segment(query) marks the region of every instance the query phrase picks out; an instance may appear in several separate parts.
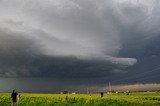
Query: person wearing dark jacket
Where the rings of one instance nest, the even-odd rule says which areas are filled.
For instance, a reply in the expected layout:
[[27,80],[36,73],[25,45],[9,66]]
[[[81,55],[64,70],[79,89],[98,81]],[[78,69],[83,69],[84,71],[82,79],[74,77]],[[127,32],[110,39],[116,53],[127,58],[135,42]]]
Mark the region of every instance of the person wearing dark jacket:
[[103,96],[103,92],[101,92],[101,99]]
[[16,93],[14,89],[11,95],[12,101],[12,106],[16,106],[17,101],[17,97],[18,93],[17,92]]

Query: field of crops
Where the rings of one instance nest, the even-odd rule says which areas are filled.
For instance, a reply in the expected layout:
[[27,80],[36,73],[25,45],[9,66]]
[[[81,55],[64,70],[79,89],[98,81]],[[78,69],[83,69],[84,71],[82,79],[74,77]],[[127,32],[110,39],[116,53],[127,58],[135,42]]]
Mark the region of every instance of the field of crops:
[[[20,106],[160,106],[160,93],[158,92],[140,92],[138,93],[131,93],[127,94],[123,93],[115,94],[105,94],[103,98],[100,97],[100,94],[60,94],[36,94],[22,93],[21,96],[18,101],[17,105]],[[11,102],[10,94],[6,93],[1,93],[0,96],[0,106],[10,106]]]

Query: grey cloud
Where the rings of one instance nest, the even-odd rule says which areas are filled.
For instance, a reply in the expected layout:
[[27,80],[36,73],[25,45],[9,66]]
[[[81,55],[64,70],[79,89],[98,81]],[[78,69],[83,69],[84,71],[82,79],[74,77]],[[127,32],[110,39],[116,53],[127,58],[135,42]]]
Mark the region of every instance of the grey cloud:
[[49,77],[59,77],[57,78],[66,77],[103,77],[112,75],[115,70],[120,70],[126,72],[126,69],[130,66],[134,66],[138,58],[135,51],[130,53],[131,49],[137,50],[138,46],[142,44],[141,48],[145,47],[150,42],[150,38],[154,35],[158,36],[159,32],[158,28],[159,24],[157,21],[159,16],[155,14],[159,13],[156,1],[153,5],[150,5],[151,0],[147,2],[143,0],[137,4],[132,0],[131,1],[125,0],[121,2],[114,0],[107,0],[109,1],[102,0],[98,1],[94,0],[58,0],[60,1],[52,0],[53,1],[48,0],[44,1],[40,0],[35,1],[31,0],[26,1],[18,0],[13,0],[9,2],[6,0],[2,0],[0,4],[0,14],[1,12],[0,21],[1,24],[0,29],[0,58],[1,64],[0,75],[3,77],[42,77],[40,76]]
[[[102,58],[102,56],[98,58],[97,57],[93,58],[78,58],[80,57],[70,55],[66,56],[57,55],[53,56],[54,55],[48,55],[41,53],[41,46],[36,43],[34,39],[29,39],[25,33],[17,32],[12,32],[11,30],[7,29],[2,29],[1,27],[0,46],[0,76],[3,77],[44,77],[65,78],[81,78],[92,77],[90,78],[99,77],[103,77],[111,75],[112,73],[111,71],[115,69],[116,68],[120,69],[124,69],[129,66],[135,63],[136,61],[137,60],[126,58],[105,57],[105,59]],[[56,42],[56,44],[60,43],[65,46],[64,42],[57,40],[59,39],[51,39],[51,40]],[[40,37],[42,35],[40,34],[46,35],[43,31],[39,30],[37,32],[37,29],[35,34],[38,33]],[[46,38],[41,37],[44,39]]]

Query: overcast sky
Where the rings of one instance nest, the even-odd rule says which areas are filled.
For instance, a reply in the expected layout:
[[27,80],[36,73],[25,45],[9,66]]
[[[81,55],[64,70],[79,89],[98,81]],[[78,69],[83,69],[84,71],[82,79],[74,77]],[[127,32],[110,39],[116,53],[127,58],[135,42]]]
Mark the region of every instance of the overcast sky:
[[[93,85],[100,86],[104,85],[110,81],[116,84],[129,83],[149,83],[158,82],[160,78],[156,75],[159,74],[160,50],[160,42],[159,44],[160,36],[160,1],[158,0],[81,0],[9,0],[0,0],[0,76],[1,82],[5,85],[1,87],[1,91],[15,89],[25,91],[48,91],[57,87],[56,89],[65,89],[69,86],[85,86]],[[39,90],[37,87],[42,87]]]

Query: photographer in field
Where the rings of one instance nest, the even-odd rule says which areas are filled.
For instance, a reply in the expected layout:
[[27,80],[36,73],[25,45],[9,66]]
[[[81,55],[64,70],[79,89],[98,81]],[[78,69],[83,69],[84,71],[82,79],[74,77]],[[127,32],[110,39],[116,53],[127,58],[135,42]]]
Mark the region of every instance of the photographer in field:
[[14,89],[11,95],[12,101],[12,105],[10,106],[16,106],[17,101],[17,97],[18,93],[16,92],[15,91]]

